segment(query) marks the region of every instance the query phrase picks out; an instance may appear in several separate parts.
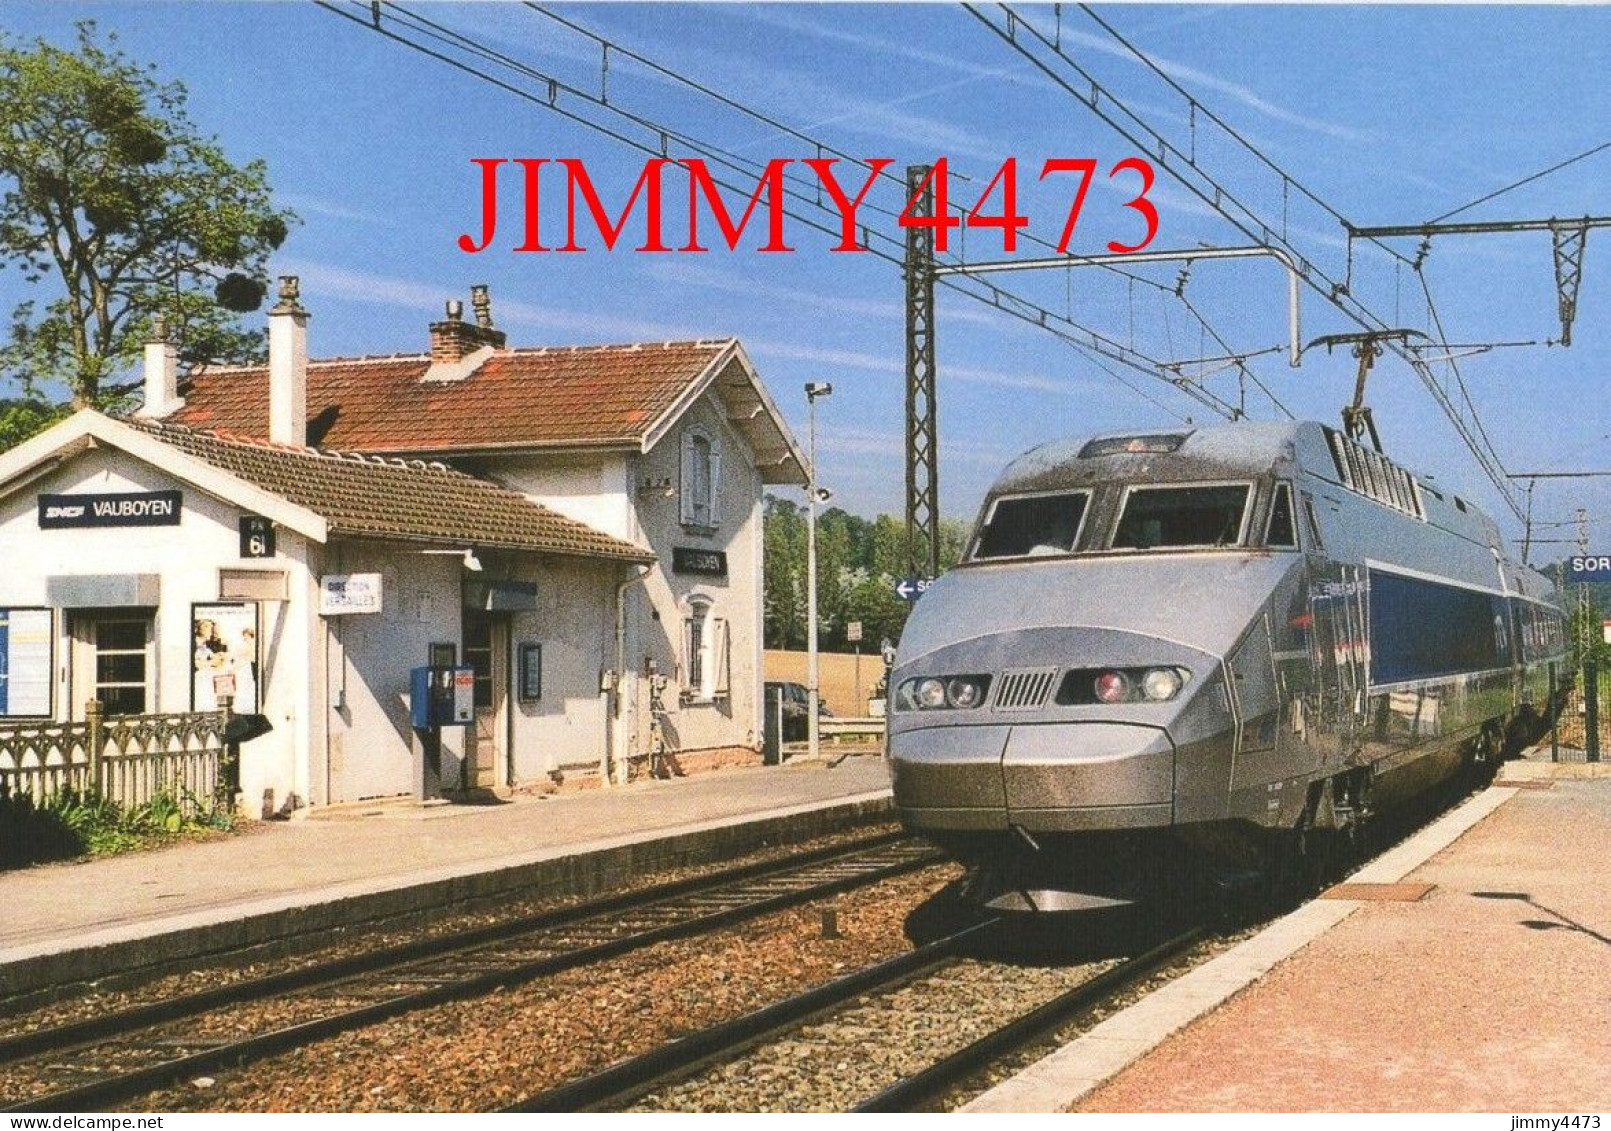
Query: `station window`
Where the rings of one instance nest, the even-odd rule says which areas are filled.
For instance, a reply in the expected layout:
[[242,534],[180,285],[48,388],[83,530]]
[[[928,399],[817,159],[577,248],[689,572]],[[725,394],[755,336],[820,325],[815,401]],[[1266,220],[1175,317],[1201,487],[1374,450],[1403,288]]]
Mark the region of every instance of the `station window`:
[[485,615],[467,609],[463,615],[463,664],[472,668],[474,675],[474,706],[479,709],[490,708],[494,705],[493,686],[493,635],[491,619]]
[[136,616],[120,616],[94,619],[81,626],[81,637],[93,651],[93,697],[102,703],[105,714],[109,716],[146,714],[150,708],[150,694],[152,618]]
[[681,503],[681,522],[687,526],[714,528],[721,523],[721,451],[719,441],[703,428],[692,426],[684,430],[682,440]]
[[695,702],[709,702],[728,694],[728,634],[726,621],[712,614],[712,605],[708,598],[697,596],[689,599],[683,623],[683,698]]

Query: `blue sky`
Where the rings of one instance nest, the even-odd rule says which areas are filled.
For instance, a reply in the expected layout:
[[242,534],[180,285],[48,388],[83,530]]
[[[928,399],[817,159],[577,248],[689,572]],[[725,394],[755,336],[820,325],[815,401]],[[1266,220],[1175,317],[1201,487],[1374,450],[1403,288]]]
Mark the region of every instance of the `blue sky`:
[[[757,237],[706,254],[605,252],[595,235],[586,254],[513,254],[516,197],[505,195],[501,239],[478,256],[457,249],[459,233],[480,231],[475,157],[581,157],[612,209],[624,202],[645,155],[309,4],[7,5],[8,33],[68,42],[74,20],[92,16],[132,54],[189,86],[191,115],[237,159],[265,158],[278,196],[304,217],[272,268],[302,276],[316,356],[419,351],[444,299],[490,283],[499,323],[520,346],[737,334],[802,436],[805,380],[832,380],[836,394],[820,406],[820,475],[850,510],[902,510],[902,284],[896,267],[872,255],[831,254],[829,238],[791,221],[792,254],[759,254]],[[1611,138],[1611,11],[1603,7],[1167,6],[1104,6],[1098,12],[1203,103],[1355,224],[1422,222]],[[1140,232],[1123,207],[1135,177],[1106,171],[1137,151],[958,6],[617,4],[563,6],[561,14],[845,153],[906,164],[946,156],[957,173],[953,205],[970,206],[1003,159],[1015,156],[1029,233],[1056,241],[1068,203],[1068,183],[1035,181],[1046,157],[1093,157],[1099,165],[1070,249],[1087,255]],[[1019,450],[1057,436],[1219,419],[1158,379],[1103,362],[1139,393],[1057,338],[966,297],[942,293],[939,306],[941,501],[945,514],[970,518],[990,478]],[[1590,232],[1573,346],[1498,349],[1460,361],[1465,390],[1501,459],[1511,471],[1611,466],[1604,381],[1611,368],[1611,230]],[[1472,344],[1559,336],[1548,233],[1439,239],[1423,267],[1450,342]],[[1294,370],[1276,350],[1286,339],[1285,278],[1273,262],[1196,263],[1183,294],[1295,416],[1333,421],[1353,389],[1353,359],[1315,350]],[[1161,361],[1223,354],[1175,294],[1179,264],[1135,266],[1136,280],[1089,268],[1001,277],[1017,296]],[[1521,530],[1410,367],[1388,356],[1372,374],[1370,394],[1389,454],[1476,499],[1513,535]],[[812,147],[613,53],[607,82],[612,106],[750,160],[815,157]],[[410,9],[581,91],[600,89],[598,44],[518,4],[409,5]],[[1149,124],[1184,144],[1192,121],[1185,101],[1077,8],[1032,7],[1023,12]],[[1461,215],[1470,220],[1611,213],[1610,150]],[[1351,291],[1390,323],[1435,334],[1415,272],[1375,251],[1356,252]],[[1284,209],[1279,178],[1199,121],[1198,156],[1222,184],[1278,222]],[[1160,171],[1158,249],[1248,241]],[[1611,531],[1611,480],[1544,483],[1534,499],[1539,521],[1562,521],[1588,505],[1601,552]],[[1329,276],[1341,278],[1348,258],[1337,221],[1288,193],[1290,238]],[[1214,396],[1264,418],[1279,410],[1232,369],[1203,379]],[[1356,328],[1314,292],[1304,292],[1303,338]],[[667,178],[668,243],[683,232],[686,181]],[[544,180],[544,233],[559,243],[563,182]],[[958,250],[969,260],[1003,258],[999,234],[980,229]],[[880,208],[899,208],[897,189],[883,184],[868,199]],[[870,212],[863,219],[893,237],[893,220]],[[16,301],[15,282],[2,281],[0,304]],[[1393,244],[1413,259],[1415,240]]]

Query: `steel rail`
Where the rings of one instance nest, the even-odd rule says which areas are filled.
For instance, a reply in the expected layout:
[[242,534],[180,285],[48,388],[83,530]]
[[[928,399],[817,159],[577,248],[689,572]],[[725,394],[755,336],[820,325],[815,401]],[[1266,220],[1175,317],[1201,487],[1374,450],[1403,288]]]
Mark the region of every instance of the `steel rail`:
[[[646,891],[530,918],[523,931],[508,923],[464,933],[495,936],[465,945],[459,935],[409,944],[316,967],[256,979],[33,1034],[28,1032],[9,1039],[12,1049],[36,1046],[28,1055],[65,1048],[92,1050],[96,1041],[115,1041],[148,1027],[201,1014],[203,1010],[169,1013],[182,1002],[210,1001],[207,1009],[305,989],[338,988],[353,977],[392,974],[407,966],[395,956],[407,951],[409,962],[435,959],[542,931],[584,926],[589,920],[658,908],[675,910],[678,899],[714,897],[725,887],[773,880],[823,867],[834,869],[828,877],[794,890],[769,893],[733,906],[704,910],[696,903],[685,918],[535,958],[523,958],[492,969],[443,974],[439,969],[411,980],[437,983],[328,1016],[224,1044],[197,1038],[189,1046],[205,1046],[198,1051],[0,1107],[0,1111],[77,1111],[166,1084],[189,1074],[244,1063],[426,1007],[480,995],[613,958],[658,943],[700,934],[941,862],[939,854],[928,850],[859,871],[844,870],[859,855],[899,847],[909,838],[894,833],[850,848],[842,845],[799,857],[659,886]],[[68,1032],[81,1038],[61,1043]]]
[[1205,934],[1201,926],[1188,930],[1075,987],[917,1073],[902,1080],[851,1109],[856,1112],[885,1112],[910,1111],[933,1099],[1001,1057],[1025,1047],[1070,1020],[1139,981],[1195,945]]
[[711,1064],[723,1061],[866,993],[894,987],[958,961],[961,944],[999,926],[1001,919],[993,918],[946,937],[737,1018],[688,1035],[505,1108],[504,1112],[557,1112],[616,1110],[659,1088],[680,1082]]
[[179,1020],[216,1008],[340,980],[431,957],[442,956],[540,930],[560,928],[587,918],[625,911],[735,883],[757,880],[845,855],[882,848],[905,840],[905,833],[894,832],[851,843],[829,846],[785,859],[758,862],[710,874],[656,884],[643,889],[589,900],[572,906],[521,916],[507,921],[403,943],[355,955],[171,997],[41,1029],[0,1036],[0,1065],[47,1051],[74,1046],[154,1024]]

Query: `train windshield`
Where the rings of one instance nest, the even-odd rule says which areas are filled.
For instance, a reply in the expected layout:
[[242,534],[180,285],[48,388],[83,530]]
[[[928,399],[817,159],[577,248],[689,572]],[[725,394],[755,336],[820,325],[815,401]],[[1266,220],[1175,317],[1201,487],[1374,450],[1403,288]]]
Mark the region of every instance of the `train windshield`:
[[1241,540],[1250,489],[1244,484],[1176,487],[1135,487],[1128,493],[1112,544],[1113,549],[1147,550],[1157,548],[1231,546]]
[[997,499],[979,535],[973,555],[977,559],[1067,554],[1072,552],[1086,508],[1089,493],[1078,492]]

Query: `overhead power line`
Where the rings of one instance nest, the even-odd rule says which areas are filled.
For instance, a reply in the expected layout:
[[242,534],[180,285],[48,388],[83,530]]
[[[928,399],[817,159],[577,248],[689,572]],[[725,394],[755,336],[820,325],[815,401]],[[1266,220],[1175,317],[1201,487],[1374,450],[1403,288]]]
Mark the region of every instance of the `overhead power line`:
[[[870,171],[872,166],[848,153],[648,57],[620,43],[531,0],[525,0],[525,7],[599,45],[602,60],[611,52],[639,63],[663,78],[692,90],[798,141],[814,147],[819,157],[826,152]],[[1182,303],[1210,337],[1229,355],[1233,348],[1201,311],[1185,298],[1183,289],[1159,282],[1111,263],[1101,263],[1102,269],[1170,296]],[[1265,393],[1276,407],[1290,417],[1290,411],[1245,368],[1244,359],[1265,351],[1256,350],[1234,355],[1234,364]],[[1050,249],[1057,247],[1053,242],[1026,231],[1018,234],[1026,242]],[[899,210],[885,209],[868,200],[862,206],[889,219],[899,219]],[[1188,389],[1188,395],[1223,413],[1228,406],[1217,398],[1207,400]],[[886,170],[877,174],[880,180],[905,188],[902,179]],[[1180,384],[1179,370],[1176,371],[1171,383]],[[966,233],[965,227],[962,231],[964,253]],[[1170,365],[1162,363],[1159,368],[1170,369]],[[819,187],[816,203],[821,203]],[[964,175],[959,179],[972,180]]]
[[[529,102],[644,153],[667,157],[675,145],[741,176],[760,177],[765,164],[699,138],[645,114],[633,112],[609,95],[607,62],[610,51],[642,61],[645,57],[585,32],[601,44],[600,90],[590,92],[399,4],[316,0],[320,7]],[[946,279],[945,286],[1047,332],[1094,361],[1099,356],[1160,382],[1227,416],[1224,402],[1167,368],[1163,361],[995,284]],[[785,214],[824,234],[839,237],[838,214],[824,205],[815,189],[796,178],[785,178]],[[863,224],[863,244],[870,253],[897,266],[901,265],[900,242],[887,234]],[[740,111],[784,130],[826,153],[837,154],[837,149],[745,106]],[[739,109],[738,102],[648,60],[661,73]],[[1181,420],[1182,414],[1169,408],[1106,365],[1097,366],[1128,388]],[[743,194],[754,190],[717,174],[711,179],[726,190]],[[868,203],[861,207],[891,217],[899,214]]]
[[1536,173],[1532,174],[1443,214],[1427,222],[1428,225],[1438,224],[1459,214],[1572,165],[1589,157],[1611,148],[1611,141],[1607,141]]
[[[1278,222],[1264,218],[1196,159],[1195,130],[1199,111],[1281,178],[1284,203],[1293,187],[1339,221],[1342,215],[1213,114],[1145,55],[1086,7],[1087,14],[1191,103],[1192,137],[1187,149],[1169,140],[1053,40],[1007,4],[994,6],[999,19],[976,3],[964,3],[965,9],[1066,93],[1087,108],[1255,243],[1281,248],[1294,258],[1302,281],[1367,332],[1384,332],[1394,329],[1351,293],[1346,281],[1333,278],[1300,251],[1290,239],[1286,214]],[[1401,342],[1386,338],[1382,344],[1412,367],[1442,409],[1497,492],[1519,520],[1524,516],[1499,456],[1485,440],[1480,422],[1466,420],[1457,403],[1423,359]],[[1402,262],[1410,262],[1390,249],[1383,249]]]

